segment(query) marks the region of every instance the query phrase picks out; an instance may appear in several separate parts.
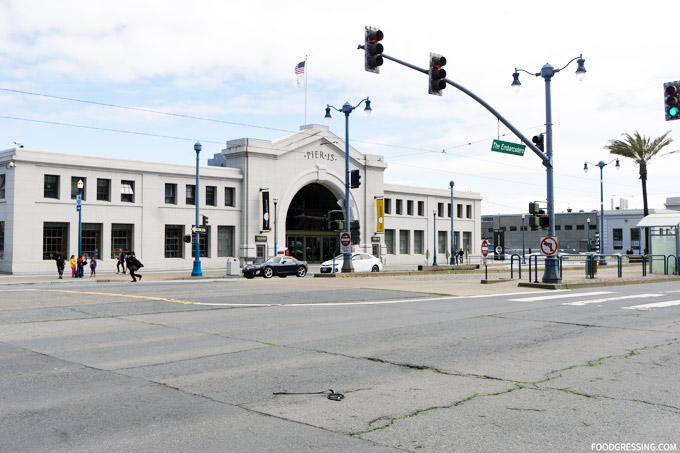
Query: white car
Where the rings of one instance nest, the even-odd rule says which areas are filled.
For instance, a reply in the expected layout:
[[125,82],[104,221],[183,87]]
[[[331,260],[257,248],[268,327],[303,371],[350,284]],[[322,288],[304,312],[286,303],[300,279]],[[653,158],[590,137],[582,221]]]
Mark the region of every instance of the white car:
[[[383,267],[382,261],[375,256],[363,253],[352,253],[352,265],[355,272],[380,272]],[[329,260],[322,263],[320,270],[321,273],[333,273],[333,260]],[[335,272],[339,273],[342,272],[343,259],[343,255],[338,255],[335,259]]]

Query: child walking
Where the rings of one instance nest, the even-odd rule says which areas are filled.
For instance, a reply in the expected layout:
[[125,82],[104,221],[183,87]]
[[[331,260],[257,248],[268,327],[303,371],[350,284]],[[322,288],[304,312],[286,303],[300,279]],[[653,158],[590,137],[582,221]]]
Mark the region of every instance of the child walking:
[[94,256],[92,256],[89,263],[91,271],[91,273],[90,277],[96,277],[96,272],[97,262]]
[[70,264],[72,272],[72,278],[75,278],[76,276],[76,259],[74,255],[71,255],[70,260]]

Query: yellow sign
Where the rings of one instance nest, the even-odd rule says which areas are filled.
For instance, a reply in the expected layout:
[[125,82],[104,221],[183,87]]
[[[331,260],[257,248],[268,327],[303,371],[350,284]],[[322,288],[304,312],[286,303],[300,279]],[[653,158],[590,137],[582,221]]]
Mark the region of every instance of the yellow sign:
[[376,232],[384,232],[384,200],[382,199],[377,199],[376,201],[377,215],[377,223]]

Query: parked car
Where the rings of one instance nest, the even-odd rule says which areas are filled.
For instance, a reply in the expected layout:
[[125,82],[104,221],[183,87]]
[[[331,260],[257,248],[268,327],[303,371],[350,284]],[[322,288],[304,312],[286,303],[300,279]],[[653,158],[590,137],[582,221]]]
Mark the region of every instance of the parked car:
[[301,261],[289,256],[282,257],[272,257],[265,262],[260,264],[248,265],[243,268],[243,277],[250,279],[260,275],[264,278],[270,278],[275,275],[284,278],[290,275],[295,275],[298,277],[304,277],[308,271],[308,266],[306,261]]
[[[354,272],[379,272],[382,270],[383,266],[381,259],[369,254],[361,253],[352,253],[352,265],[354,269]],[[321,273],[333,273],[333,259],[323,262],[320,268]],[[338,255],[335,259],[335,272],[341,272],[343,263],[343,255]]]

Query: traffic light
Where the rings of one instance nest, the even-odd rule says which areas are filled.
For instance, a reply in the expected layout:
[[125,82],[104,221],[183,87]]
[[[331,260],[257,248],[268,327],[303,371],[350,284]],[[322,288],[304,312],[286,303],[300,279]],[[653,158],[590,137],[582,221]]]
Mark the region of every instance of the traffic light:
[[537,202],[530,202],[529,205],[529,213],[533,215],[539,214],[540,210],[539,203]]
[[206,225],[205,226],[209,225],[209,220],[208,216],[204,215],[202,215],[202,225]]
[[370,26],[365,26],[365,42],[364,46],[365,56],[365,70],[368,72],[379,73],[379,68],[383,63],[383,59],[382,55],[384,48],[380,42],[384,36],[382,31]]
[[360,187],[361,181],[360,183],[361,178],[360,171],[358,170],[351,170],[350,173],[350,188],[356,188]]
[[532,141],[538,149],[544,152],[544,136],[542,132],[541,134],[537,135],[532,138]]
[[360,225],[358,220],[354,220],[350,222],[350,227],[351,243],[355,245],[360,244]]
[[539,220],[540,226],[541,228],[545,229],[549,228],[550,224],[550,219],[548,215],[542,215]]
[[443,68],[446,64],[446,58],[443,56],[438,54],[430,53],[429,72],[429,94],[441,96],[442,94],[442,90],[446,88],[446,83],[444,79],[446,78],[446,72]]
[[675,82],[669,82],[664,84],[665,116],[666,121],[680,119],[680,114],[679,110],[680,106],[680,80]]
[[184,235],[183,239],[185,243],[191,243],[191,235]]
[[344,220],[332,220],[328,222],[328,229],[331,231],[346,231],[346,228]]

